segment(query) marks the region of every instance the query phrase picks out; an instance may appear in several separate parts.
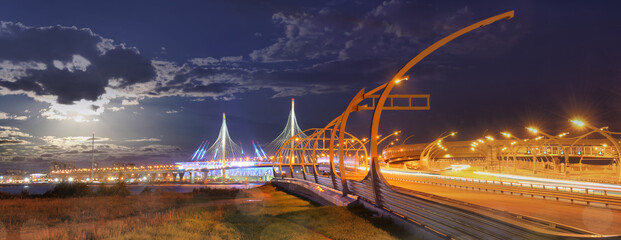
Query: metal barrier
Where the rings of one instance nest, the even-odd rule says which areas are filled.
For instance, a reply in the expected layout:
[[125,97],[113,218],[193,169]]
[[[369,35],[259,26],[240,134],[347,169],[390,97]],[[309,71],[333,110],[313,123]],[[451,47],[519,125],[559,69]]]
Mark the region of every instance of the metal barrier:
[[593,203],[600,203],[607,207],[616,206],[617,208],[621,207],[621,198],[614,196],[621,193],[613,190],[613,197],[608,190],[596,190],[585,188],[561,187],[554,185],[530,184],[474,179],[448,177],[428,176],[422,175],[420,176],[408,176],[408,178],[386,177],[386,178],[394,181],[411,182],[439,185],[444,186],[496,192],[531,196],[532,197],[537,196],[546,199],[554,199],[558,200],[563,199],[568,200],[571,202],[577,201],[586,203],[587,205]]
[[[536,239],[569,238],[583,239],[592,238],[614,238],[618,236],[605,236],[584,230],[528,216],[509,213],[438,196],[390,186],[380,182],[378,186],[382,203],[380,208],[401,217],[405,220],[434,232],[441,238],[454,239]],[[373,192],[372,182],[367,179],[361,181],[347,180],[351,194],[358,196],[359,200],[377,206]],[[330,178],[317,176],[321,180],[316,184],[329,188],[334,189]],[[296,178],[276,178],[272,181],[289,181],[310,182],[305,180]]]

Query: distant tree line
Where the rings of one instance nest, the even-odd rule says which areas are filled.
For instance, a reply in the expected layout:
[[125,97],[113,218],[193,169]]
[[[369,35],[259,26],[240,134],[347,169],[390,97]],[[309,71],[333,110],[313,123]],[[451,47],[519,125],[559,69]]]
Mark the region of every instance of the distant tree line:
[[[103,184],[99,185],[96,191],[95,191],[85,183],[81,183],[77,182],[73,183],[69,183],[63,182],[55,185],[53,189],[49,190],[42,194],[30,194],[25,188],[20,194],[13,194],[0,192],[0,199],[19,198],[68,198],[75,197],[98,196],[127,196],[131,194],[126,183],[124,182],[118,182],[109,187]],[[141,194],[150,193],[151,189],[145,187]]]

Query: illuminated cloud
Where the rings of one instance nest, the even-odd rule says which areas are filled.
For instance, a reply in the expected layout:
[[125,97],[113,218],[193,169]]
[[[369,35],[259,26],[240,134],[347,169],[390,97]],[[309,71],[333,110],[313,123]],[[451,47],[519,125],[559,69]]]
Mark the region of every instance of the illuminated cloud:
[[[9,126],[0,126],[0,146],[17,145],[21,145],[32,144],[29,140],[33,139],[33,136],[27,133],[23,132],[18,128]],[[3,152],[1,148],[0,153]]]
[[135,139],[125,140],[127,142],[157,142],[161,141],[161,139],[155,138],[143,138],[139,139]]
[[5,112],[0,112],[0,120],[27,120],[28,118],[28,116],[24,116],[12,115]]

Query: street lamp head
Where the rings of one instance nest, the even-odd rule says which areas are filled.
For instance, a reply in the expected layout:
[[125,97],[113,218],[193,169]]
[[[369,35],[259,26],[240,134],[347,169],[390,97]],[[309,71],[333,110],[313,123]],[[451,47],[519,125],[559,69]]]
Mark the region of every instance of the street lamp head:
[[585,122],[582,121],[577,119],[573,119],[569,121],[571,122],[571,123],[579,127],[584,127],[586,125]]
[[532,133],[536,133],[535,134],[539,132],[539,130],[533,127],[527,127],[526,129]]
[[494,141],[494,138],[492,136],[488,135],[489,136],[485,136],[485,138],[491,141]]
[[404,76],[403,78],[395,80],[396,85],[397,84],[401,82],[401,81],[405,81],[409,80],[409,76]]
[[501,132],[501,134],[507,138],[510,138],[512,135],[510,133],[506,132]]
[[451,132],[450,135],[452,136],[454,136],[458,133],[456,132]]

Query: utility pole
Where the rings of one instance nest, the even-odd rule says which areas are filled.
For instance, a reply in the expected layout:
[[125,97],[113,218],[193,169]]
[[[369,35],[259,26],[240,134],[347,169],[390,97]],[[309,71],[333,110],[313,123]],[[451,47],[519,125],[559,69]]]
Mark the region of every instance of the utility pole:
[[94,149],[94,142],[95,134],[93,131],[92,136],[92,153],[91,170],[90,181],[93,182],[94,180]]

